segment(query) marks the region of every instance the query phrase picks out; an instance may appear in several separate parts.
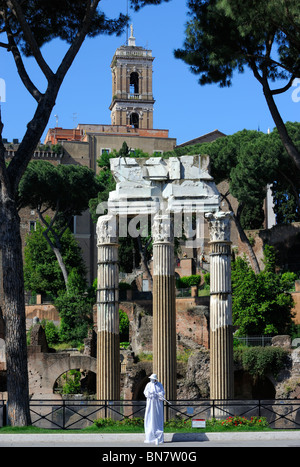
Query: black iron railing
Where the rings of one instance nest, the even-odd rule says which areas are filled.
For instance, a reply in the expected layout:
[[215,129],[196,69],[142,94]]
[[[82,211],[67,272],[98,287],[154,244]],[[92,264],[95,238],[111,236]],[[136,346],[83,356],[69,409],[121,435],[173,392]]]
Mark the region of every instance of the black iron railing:
[[[249,419],[253,417],[265,417],[272,429],[300,429],[300,399],[293,400],[289,399],[255,400],[204,400],[178,400],[165,405],[165,418],[169,420],[179,418],[186,420],[201,418],[207,420],[212,418],[223,419],[233,416],[243,416]],[[83,400],[54,400],[30,400],[31,421],[33,425],[41,428],[52,429],[81,429],[93,424],[94,420],[100,418],[111,418],[115,420],[137,417],[144,418],[146,402],[129,400],[115,401]],[[0,401],[0,427],[6,425],[6,401]]]

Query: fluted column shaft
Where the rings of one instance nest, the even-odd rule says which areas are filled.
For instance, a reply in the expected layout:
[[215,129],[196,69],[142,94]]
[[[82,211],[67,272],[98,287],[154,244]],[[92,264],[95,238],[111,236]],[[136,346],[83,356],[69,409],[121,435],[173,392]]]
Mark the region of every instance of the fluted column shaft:
[[176,318],[175,295],[174,256],[174,246],[171,220],[166,216],[156,216],[152,230],[152,235],[154,240],[153,247],[153,372],[157,374],[160,381],[164,387],[167,400],[176,400]]
[[212,215],[208,215],[210,230],[211,247],[210,258],[210,395],[211,399],[232,399],[234,395],[233,362],[233,340],[232,317],[231,273],[231,268],[230,213],[220,213]]
[[119,289],[118,246],[116,232],[116,219],[112,216],[101,216],[98,221],[97,227],[98,245],[98,264],[97,297],[97,398],[100,400],[120,400],[120,358],[119,335]]

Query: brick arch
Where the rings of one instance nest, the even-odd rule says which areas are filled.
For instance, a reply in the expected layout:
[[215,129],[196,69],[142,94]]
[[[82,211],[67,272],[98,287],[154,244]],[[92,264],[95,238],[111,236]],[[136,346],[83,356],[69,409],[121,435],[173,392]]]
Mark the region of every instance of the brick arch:
[[80,368],[81,369],[88,370],[96,373],[97,369],[96,358],[88,356],[82,355],[77,356],[72,355],[68,358],[62,359],[57,365],[52,368],[53,376],[55,379],[53,382],[53,387],[57,378],[67,371]]
[[58,354],[37,353],[29,356],[28,361],[29,385],[29,391],[32,396],[44,395],[49,394],[53,394],[53,388],[57,378],[67,371],[78,368],[97,373],[97,362],[96,358],[84,355],[72,355],[63,353]]
[[144,395],[144,390],[147,384],[148,382],[149,384],[149,374],[148,376],[146,375],[144,376],[140,375],[140,379],[136,384],[134,388],[133,400],[146,400],[145,396]]
[[250,374],[246,371],[242,369],[239,369],[234,372],[234,393],[237,398],[248,399],[272,399],[276,398],[276,382],[271,380],[274,378],[267,376],[265,376],[257,380]]

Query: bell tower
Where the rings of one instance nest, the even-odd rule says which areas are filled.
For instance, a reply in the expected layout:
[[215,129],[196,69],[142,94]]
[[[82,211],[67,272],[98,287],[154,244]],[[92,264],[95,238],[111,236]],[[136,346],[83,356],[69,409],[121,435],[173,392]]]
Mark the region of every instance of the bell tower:
[[152,85],[152,68],[154,57],[152,57],[152,51],[136,45],[131,24],[131,34],[128,40],[128,45],[119,47],[115,53],[111,63],[112,77],[112,101],[109,108],[111,111],[111,121],[112,125],[125,125],[136,128],[147,129],[153,129],[153,111],[154,103]]

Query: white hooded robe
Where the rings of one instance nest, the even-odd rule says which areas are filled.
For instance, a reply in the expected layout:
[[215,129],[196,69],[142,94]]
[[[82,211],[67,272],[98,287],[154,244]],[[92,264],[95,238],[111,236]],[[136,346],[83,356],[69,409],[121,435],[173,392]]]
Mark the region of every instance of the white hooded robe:
[[155,380],[151,380],[146,386],[144,392],[147,401],[144,422],[145,436],[145,443],[163,443],[164,417],[164,412],[163,399],[165,394],[164,389],[162,384]]

